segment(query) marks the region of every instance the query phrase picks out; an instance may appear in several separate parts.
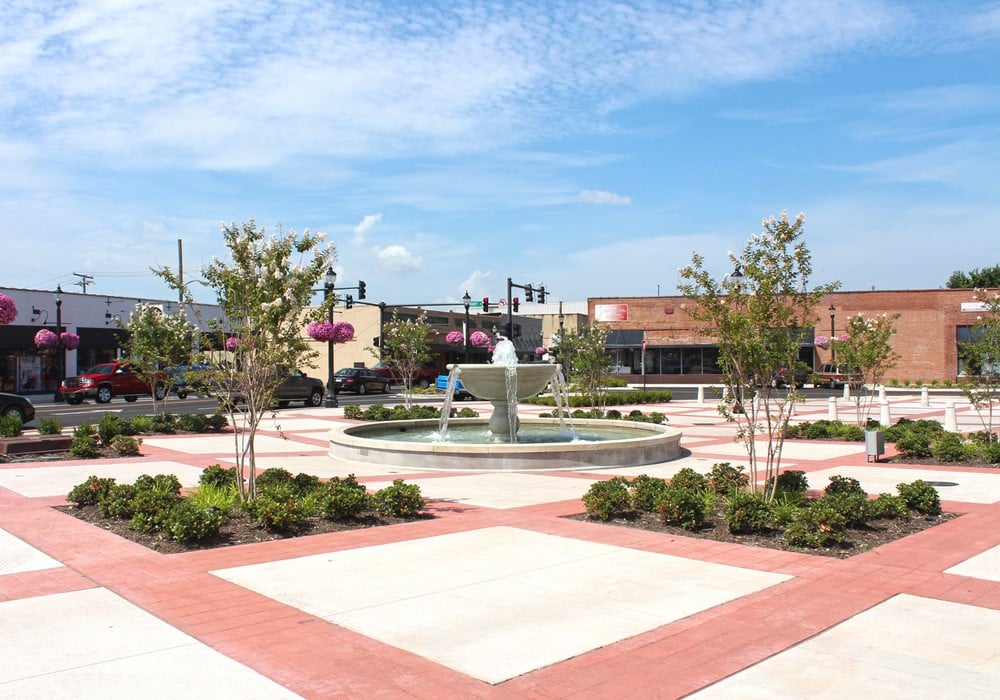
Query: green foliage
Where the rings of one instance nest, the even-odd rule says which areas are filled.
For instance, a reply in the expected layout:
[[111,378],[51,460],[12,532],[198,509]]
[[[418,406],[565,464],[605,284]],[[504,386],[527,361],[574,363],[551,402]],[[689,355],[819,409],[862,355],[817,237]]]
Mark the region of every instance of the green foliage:
[[856,527],[865,524],[869,517],[868,500],[864,491],[858,492],[845,490],[827,494],[811,504],[811,508],[829,508],[839,513],[842,517],[846,527]]
[[708,489],[708,479],[703,475],[689,467],[685,467],[678,471],[670,480],[670,486],[677,488],[686,488],[698,491],[704,491]]
[[583,404],[602,409],[607,405],[608,396],[606,376],[612,365],[612,358],[606,349],[607,338],[610,332],[607,328],[595,324],[575,331],[562,331],[553,349],[569,372],[568,379],[577,384],[589,403]]
[[[407,407],[403,405],[398,405],[388,408],[380,404],[373,404],[364,409],[357,405],[350,405],[345,407],[344,412],[345,417],[356,420],[379,421],[413,420],[418,419],[436,419],[440,417],[440,409],[431,406],[418,404]],[[459,417],[477,417],[478,413],[469,409],[461,409],[472,413],[472,415],[459,415]]]
[[917,431],[913,431],[902,434],[896,441],[896,448],[904,457],[916,459],[931,457],[931,443],[933,436],[929,433],[925,433]]
[[290,486],[294,480],[294,476],[289,470],[278,467],[272,467],[264,470],[256,479],[257,489],[264,490],[276,486]]
[[194,345],[194,330],[188,320],[186,311],[183,307],[173,314],[165,313],[159,308],[148,304],[138,303],[126,323],[126,351],[132,368],[147,386],[159,385],[163,387],[163,399],[158,399],[154,391],[154,412],[158,412],[174,380],[170,373],[161,371],[165,367],[190,364],[191,350]]
[[[741,252],[730,254],[729,268],[741,273],[719,281],[715,269],[709,269],[701,255],[693,253],[691,263],[680,270],[682,294],[690,300],[688,314],[715,337],[726,389],[720,410],[728,420],[737,423],[738,434],[746,446],[750,465],[749,475],[751,484],[774,477],[780,466],[785,427],[791,414],[790,387],[773,399],[777,391],[768,380],[785,368],[795,366],[806,330],[814,327],[817,314],[815,310],[823,297],[836,289],[837,284],[813,285],[809,279],[812,272],[811,255],[802,238],[804,231],[804,216],[800,214],[793,223],[783,211],[780,217],[769,217],[762,222],[763,233],[751,236]],[[757,437],[766,441],[766,447],[757,450]]]
[[1000,288],[1000,264],[989,267],[981,268],[975,268],[968,272],[960,271],[953,271],[945,286],[952,289],[993,289]]
[[871,519],[904,519],[909,518],[910,512],[905,500],[900,496],[893,495],[888,493],[881,493],[878,497],[868,502],[868,514]]
[[115,478],[102,478],[92,474],[85,482],[75,485],[70,491],[67,496],[68,501],[78,506],[93,505],[97,504],[108,492],[115,483]]
[[381,515],[400,517],[413,517],[419,514],[426,504],[421,495],[419,486],[415,484],[407,484],[401,479],[394,479],[391,486],[384,488],[375,493],[371,500],[375,511]]
[[716,494],[727,495],[734,491],[745,491],[749,486],[749,478],[744,472],[743,466],[735,467],[728,462],[714,464],[708,475],[709,486]]
[[104,517],[120,519],[131,519],[135,511],[134,501],[136,493],[136,487],[132,484],[112,484],[105,494],[98,500],[98,505]]
[[142,440],[131,436],[123,435],[117,435],[112,441],[111,445],[118,455],[123,457],[136,456],[140,456],[140,447]]
[[153,414],[151,420],[153,432],[164,434],[172,434],[176,432],[177,428],[177,416],[171,413],[165,412]]
[[58,418],[53,416],[40,418],[37,429],[40,435],[60,435],[62,431],[62,425]]
[[461,418],[477,418],[480,414],[475,410],[471,408],[467,407],[463,407],[456,413],[456,417]]
[[830,340],[838,362],[858,369],[857,373],[850,375],[851,395],[856,407],[856,421],[858,426],[864,425],[868,413],[876,395],[874,389],[866,394],[865,385],[876,386],[883,383],[887,372],[896,365],[900,356],[892,347],[891,340],[896,331],[894,324],[900,314],[878,316],[867,318],[859,313],[848,318],[845,324],[845,334]]
[[115,438],[121,434],[121,421],[120,417],[112,413],[103,413],[99,421],[97,428],[97,434],[103,446],[110,446]]
[[[123,422],[131,426],[131,430],[135,432],[125,433],[128,434],[136,434],[149,433],[153,432],[153,425],[152,420],[149,416],[143,415],[136,415]],[[126,427],[123,424],[123,431]]]
[[327,482],[319,497],[319,511],[322,517],[333,520],[345,520],[356,518],[364,512],[371,506],[370,499],[364,486],[358,482],[352,473],[344,479],[335,477]]
[[238,484],[236,467],[223,468],[219,463],[205,468],[199,478],[199,484],[204,485],[209,485],[217,487],[229,487],[236,488]]
[[765,483],[764,493],[773,493],[773,498],[786,497],[802,500],[804,498],[809,486],[807,477],[803,471],[793,470],[786,470],[778,475],[775,482],[774,476]]
[[192,500],[184,500],[174,504],[167,514],[161,528],[174,539],[183,543],[204,541],[217,537],[227,513],[215,507],[201,507]]
[[963,461],[966,457],[966,450],[961,438],[957,433],[943,432],[933,439],[930,446],[931,454],[935,460],[946,463]]
[[99,457],[100,453],[98,446],[98,437],[92,424],[88,423],[84,423],[74,428],[73,433],[73,438],[68,451],[74,456],[87,459]]
[[820,499],[807,508],[800,509],[795,520],[787,526],[784,535],[785,541],[791,546],[811,548],[830,547],[841,543],[847,540],[846,523],[846,516],[832,503],[824,499]]
[[885,441],[898,444],[900,438],[912,434],[922,434],[927,436],[926,440],[928,445],[933,436],[943,432],[943,426],[939,421],[926,419],[914,420],[904,418],[900,418],[896,424],[885,429]]
[[822,419],[814,422],[805,421],[797,424],[788,424],[785,429],[785,437],[792,439],[809,439],[813,440],[824,439],[836,439],[848,441],[864,441],[864,429],[857,425]]
[[351,404],[343,407],[343,414],[345,418],[355,420],[361,419],[362,412],[363,410],[361,406],[356,404]]
[[[672,399],[672,393],[668,390],[649,390],[645,391],[617,392],[609,393],[604,396],[604,406],[645,404],[654,403],[669,403]],[[571,394],[569,398],[569,407],[573,408],[593,406],[592,399],[589,395]],[[546,394],[520,400],[521,403],[540,405],[555,406],[555,400],[552,395]],[[637,416],[643,416],[642,412],[636,409],[632,412]]]
[[667,483],[664,479],[643,474],[636,477],[630,482],[632,505],[635,510],[646,512],[657,512],[659,504],[667,487]]
[[933,486],[922,480],[916,480],[912,482],[897,484],[897,490],[909,509],[928,515],[939,515],[942,511],[939,494]]
[[629,489],[629,483],[625,478],[616,476],[608,480],[595,482],[584,495],[582,499],[588,515],[607,522],[613,518],[626,516],[632,512],[632,501]]
[[839,475],[829,476],[829,483],[824,490],[825,495],[859,495],[863,497],[868,496],[858,480],[850,477],[844,477]]
[[413,379],[426,362],[431,359],[431,339],[432,331],[424,313],[413,319],[400,319],[394,310],[392,319],[383,325],[381,337],[381,345],[379,349],[369,348],[375,357],[379,357],[390,367],[398,371],[403,385],[405,406],[408,410],[412,405]]
[[673,479],[661,496],[658,506],[658,510],[665,524],[676,525],[689,530],[697,529],[705,524],[706,502],[703,495],[705,490],[700,490],[689,485],[675,485]]
[[204,414],[181,414],[177,416],[176,427],[181,432],[197,433],[206,432],[208,425],[208,420]]
[[252,500],[245,502],[243,507],[250,517],[259,525],[269,530],[277,532],[293,533],[299,531],[303,527],[306,517],[300,497],[290,483],[274,483],[267,488],[262,488]]
[[796,519],[800,510],[805,505],[801,499],[786,495],[775,499],[769,504],[771,519],[771,523],[777,527],[785,527]]
[[769,528],[772,520],[770,508],[762,493],[754,493],[742,491],[732,491],[727,498],[725,503],[724,512],[729,531],[734,534],[744,534],[766,532]]
[[15,414],[0,417],[0,437],[5,438],[12,438],[20,436],[23,432],[23,424],[20,417]]
[[200,509],[212,508],[226,515],[238,504],[239,496],[236,486],[235,478],[229,483],[220,484],[202,481],[201,485],[185,498]]

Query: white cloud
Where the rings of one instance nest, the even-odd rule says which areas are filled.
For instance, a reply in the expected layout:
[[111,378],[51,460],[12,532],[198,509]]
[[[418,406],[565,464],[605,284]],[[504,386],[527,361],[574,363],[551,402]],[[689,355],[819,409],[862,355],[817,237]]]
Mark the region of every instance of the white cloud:
[[384,267],[392,271],[400,272],[410,270],[416,270],[421,268],[422,264],[422,259],[409,251],[405,246],[399,245],[390,245],[375,250],[376,257]]
[[467,290],[471,297],[475,299],[481,298],[490,294],[492,289],[496,286],[495,282],[496,276],[492,272],[476,269],[464,280],[457,286],[457,290],[463,295]]
[[363,218],[353,229],[354,236],[352,241],[356,246],[364,245],[368,235],[382,219],[382,213],[375,213],[377,214],[365,215]]
[[610,192],[597,190],[584,190],[579,193],[579,199],[585,202],[601,205],[612,205],[619,206],[630,205],[632,201],[631,197]]

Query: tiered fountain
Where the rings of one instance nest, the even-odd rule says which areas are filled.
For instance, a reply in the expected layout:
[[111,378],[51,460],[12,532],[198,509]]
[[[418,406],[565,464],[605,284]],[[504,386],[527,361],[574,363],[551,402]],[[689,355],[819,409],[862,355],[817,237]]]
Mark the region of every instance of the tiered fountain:
[[[645,465],[669,461],[680,456],[680,431],[661,425],[620,421],[576,420],[568,430],[561,418],[519,418],[517,410],[518,400],[539,394],[550,382],[558,399],[563,382],[559,366],[547,363],[518,364],[511,341],[499,339],[491,364],[450,364],[449,390],[445,397],[441,420],[416,420],[370,423],[361,425],[341,424],[331,430],[329,455],[335,459],[409,468],[458,470],[558,470]],[[451,391],[459,377],[467,390],[477,397],[492,402],[493,411],[488,421],[480,418],[450,419]]]

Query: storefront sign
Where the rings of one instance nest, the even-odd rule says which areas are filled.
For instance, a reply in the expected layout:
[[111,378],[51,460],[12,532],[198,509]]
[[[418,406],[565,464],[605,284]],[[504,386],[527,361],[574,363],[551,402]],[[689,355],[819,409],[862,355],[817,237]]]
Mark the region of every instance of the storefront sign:
[[595,304],[595,321],[601,322],[628,321],[628,304]]
[[963,302],[960,307],[962,312],[980,313],[989,311],[986,302]]

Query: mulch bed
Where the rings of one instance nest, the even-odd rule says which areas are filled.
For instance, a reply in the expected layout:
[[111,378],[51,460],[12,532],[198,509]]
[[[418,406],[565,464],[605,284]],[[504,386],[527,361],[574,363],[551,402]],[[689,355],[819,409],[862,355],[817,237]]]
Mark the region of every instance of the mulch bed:
[[295,533],[285,533],[273,532],[259,526],[245,514],[237,510],[233,511],[222,526],[218,537],[197,543],[181,543],[162,533],[142,533],[132,529],[128,521],[104,517],[97,505],[83,506],[57,506],[56,509],[160,553],[170,554],[271,541],[297,537],[391,525],[432,518],[432,515],[422,515],[411,518],[372,516],[350,521],[334,521],[317,517],[308,518],[304,527]]
[[907,520],[875,520],[870,527],[862,529],[848,528],[848,541],[839,546],[815,549],[789,546],[785,543],[782,530],[773,530],[757,534],[733,534],[729,532],[724,515],[720,510],[699,530],[686,530],[678,526],[666,525],[656,513],[641,513],[632,518],[617,518],[607,521],[602,521],[584,514],[568,516],[570,519],[661,533],[665,535],[696,538],[845,559],[868,551],[893,541],[909,536],[958,517],[956,513],[946,513],[936,516],[915,515]]

